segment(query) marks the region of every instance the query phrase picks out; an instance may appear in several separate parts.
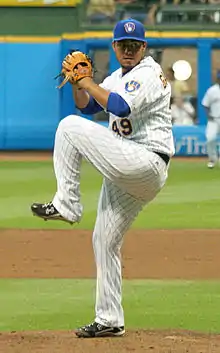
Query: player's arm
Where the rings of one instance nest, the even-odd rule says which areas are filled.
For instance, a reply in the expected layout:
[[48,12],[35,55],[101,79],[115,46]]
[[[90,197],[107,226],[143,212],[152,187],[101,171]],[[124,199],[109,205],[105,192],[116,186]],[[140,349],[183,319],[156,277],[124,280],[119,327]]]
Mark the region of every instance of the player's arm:
[[78,85],[74,85],[72,86],[73,94],[73,98],[76,106],[82,113],[87,114],[94,114],[98,112],[103,110],[103,109],[96,101],[93,97],[91,97],[85,89],[78,87]]
[[[110,91],[96,84],[91,78],[87,77],[84,78],[78,82],[79,87],[83,90],[91,97],[87,103],[88,105],[84,107],[83,108],[86,109],[95,101],[97,104],[108,112],[110,112],[115,115],[120,117],[124,117],[129,115],[130,113],[130,108],[126,101],[118,94]],[[81,109],[82,113],[84,111]]]
[[[129,107],[119,94],[113,93],[98,85],[92,80],[93,74],[93,69],[92,60],[86,54],[79,51],[73,51],[67,55],[62,63],[62,71],[57,77],[61,76],[65,77],[61,83],[58,87],[59,88],[63,87],[68,81],[74,86],[73,91],[73,96],[77,107],[83,112],[88,114],[92,114],[103,109],[116,115],[121,116],[125,116],[130,113]],[[78,89],[81,88],[82,90]]]
[[210,89],[208,89],[204,96],[202,100],[202,104],[205,110],[206,114],[206,116],[207,116],[209,120],[211,120],[210,113],[210,103],[211,105],[210,98],[211,98],[210,95]]
[[212,115],[211,117],[210,111],[210,107],[208,107],[204,106],[205,111],[207,119],[210,121],[213,121],[214,119]]
[[79,87],[77,86],[79,85],[72,85],[73,98],[75,103],[77,107],[77,108],[81,109],[86,107],[88,105],[90,97],[88,93],[83,89]]

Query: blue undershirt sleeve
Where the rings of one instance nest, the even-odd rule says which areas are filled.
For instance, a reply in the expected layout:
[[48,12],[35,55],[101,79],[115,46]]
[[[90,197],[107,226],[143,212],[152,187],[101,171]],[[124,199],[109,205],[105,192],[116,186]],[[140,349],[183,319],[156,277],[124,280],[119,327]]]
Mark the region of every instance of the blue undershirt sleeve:
[[[107,106],[107,112],[110,112],[117,116],[122,117],[128,116],[129,115],[131,111],[129,106],[126,102],[119,94],[111,92],[108,99]],[[88,105],[84,108],[78,109],[84,114],[94,114],[99,112],[103,110],[103,107],[99,105],[95,99],[94,98],[90,96],[90,99]]]
[[109,96],[107,106],[107,112],[110,112],[119,117],[125,117],[129,115],[131,111],[129,106],[127,103],[119,94],[111,92]]
[[99,112],[103,110],[103,107],[98,104],[96,100],[92,97],[90,95],[90,99],[88,105],[86,107],[82,108],[81,109],[77,107],[83,114],[94,114]]

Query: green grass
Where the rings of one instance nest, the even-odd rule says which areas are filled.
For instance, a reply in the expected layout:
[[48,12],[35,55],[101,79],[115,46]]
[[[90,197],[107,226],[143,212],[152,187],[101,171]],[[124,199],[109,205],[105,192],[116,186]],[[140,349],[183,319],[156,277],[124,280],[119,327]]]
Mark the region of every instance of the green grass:
[[[124,281],[124,297],[123,301],[127,328],[166,329],[170,328],[183,329],[211,332],[220,332],[220,282],[167,281],[141,280],[143,281]],[[59,279],[41,280],[15,279],[5,280],[1,279],[0,284],[0,331],[25,330],[64,329],[73,329],[78,326],[86,323],[93,319],[94,315],[93,311],[95,291],[95,284],[93,280],[77,280]]]
[[[208,170],[204,160],[192,162],[182,161],[174,159],[171,164],[168,181],[165,187],[153,202],[148,205],[140,214],[132,226],[136,228],[220,228],[220,219],[219,215],[220,203],[220,169]],[[52,162],[0,162],[0,183],[1,187],[0,200],[0,227],[9,228],[55,228],[70,229],[70,226],[60,222],[45,222],[32,216],[30,209],[30,204],[36,201],[43,202],[47,202],[51,200],[56,190],[56,181],[54,175]],[[82,202],[84,206],[84,215],[80,224],[74,227],[82,229],[91,229],[95,221],[97,204],[102,181],[102,177],[92,166],[87,163],[83,163],[81,178],[81,186]]]

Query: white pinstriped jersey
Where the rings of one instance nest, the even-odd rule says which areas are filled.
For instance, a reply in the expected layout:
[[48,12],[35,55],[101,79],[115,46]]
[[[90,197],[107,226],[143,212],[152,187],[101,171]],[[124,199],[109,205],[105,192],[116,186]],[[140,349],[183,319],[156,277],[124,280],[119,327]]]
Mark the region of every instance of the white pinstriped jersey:
[[171,156],[174,154],[174,147],[172,131],[172,126],[170,105],[171,87],[164,76],[160,65],[155,62],[153,58],[149,56],[143,59],[139,64],[126,74],[122,76],[122,72],[121,68],[115,71],[102,82],[100,86],[112,92],[118,93],[129,105],[131,112],[127,118],[120,118],[111,113],[109,119],[109,128],[126,138],[133,140],[139,143],[146,144],[148,149],[165,153]]

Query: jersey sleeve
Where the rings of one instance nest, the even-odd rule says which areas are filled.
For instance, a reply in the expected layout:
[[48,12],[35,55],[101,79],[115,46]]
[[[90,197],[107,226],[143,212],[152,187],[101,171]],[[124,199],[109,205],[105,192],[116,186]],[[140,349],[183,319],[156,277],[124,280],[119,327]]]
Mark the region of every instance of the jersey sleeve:
[[140,109],[143,105],[143,104],[147,106],[154,102],[163,95],[164,95],[164,91],[171,91],[170,85],[166,82],[165,78],[160,77],[160,73],[155,72],[150,70],[140,70],[140,72],[126,81],[120,91],[117,92],[126,102],[129,105],[131,112],[135,109]]
[[205,94],[202,100],[202,105],[205,107],[209,108],[210,106],[211,100],[210,89],[208,89]]

